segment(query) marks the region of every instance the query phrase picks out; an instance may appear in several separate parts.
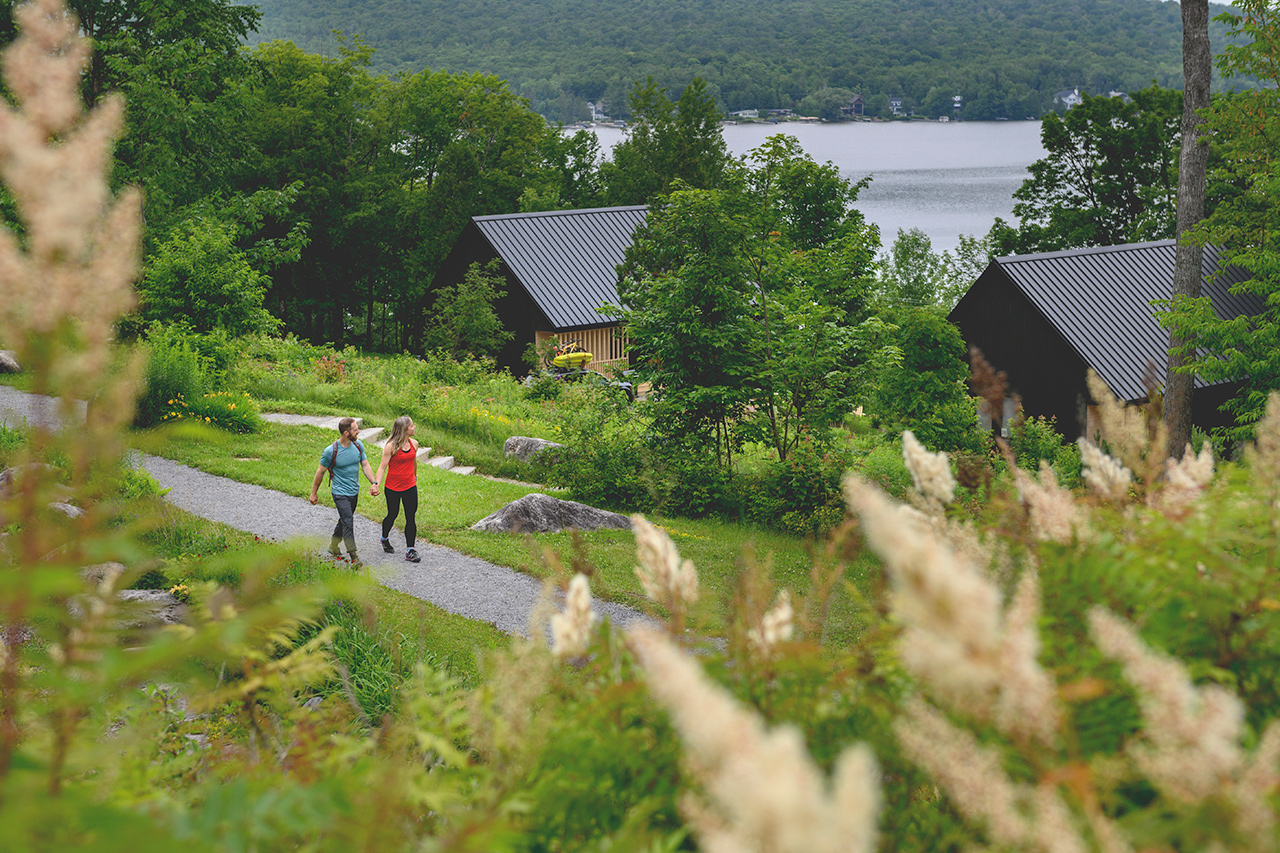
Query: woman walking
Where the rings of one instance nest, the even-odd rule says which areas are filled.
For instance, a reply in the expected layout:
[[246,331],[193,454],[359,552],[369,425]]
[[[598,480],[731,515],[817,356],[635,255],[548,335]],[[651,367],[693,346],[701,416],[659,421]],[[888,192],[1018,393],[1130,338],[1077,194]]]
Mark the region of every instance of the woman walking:
[[420,558],[415,548],[416,540],[416,514],[418,499],[416,480],[416,465],[418,445],[414,438],[415,426],[410,416],[401,416],[394,422],[390,437],[384,445],[376,481],[383,485],[387,506],[387,514],[382,522],[382,545],[385,552],[394,554],[394,549],[388,538],[403,504],[405,519],[406,560],[418,563]]

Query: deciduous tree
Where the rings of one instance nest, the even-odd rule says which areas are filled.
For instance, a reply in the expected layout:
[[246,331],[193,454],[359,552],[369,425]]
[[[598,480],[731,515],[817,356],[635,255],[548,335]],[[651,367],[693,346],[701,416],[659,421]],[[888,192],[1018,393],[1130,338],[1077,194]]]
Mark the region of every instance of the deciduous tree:
[[244,253],[236,248],[232,230],[217,219],[202,219],[184,225],[171,236],[148,261],[146,272],[139,287],[141,299],[140,312],[144,320],[168,323],[184,323],[199,333],[222,329],[234,335],[274,331],[280,323],[263,306],[270,279],[252,266]]
[[611,160],[601,166],[607,203],[616,205],[643,204],[669,191],[677,180],[696,190],[716,187],[729,161],[719,124],[720,112],[704,80],[695,77],[685,88],[674,104],[650,76],[644,84],[637,83],[630,96],[631,125],[625,139],[614,147]]
[[[1176,235],[1178,239],[1171,292],[1174,299],[1199,297],[1201,287],[1203,247],[1200,237],[1192,233],[1204,217],[1209,147],[1202,112],[1209,108],[1212,59],[1208,30],[1208,0],[1181,0],[1184,85],[1181,125],[1181,144],[1177,190]],[[1191,438],[1193,376],[1179,369],[1190,359],[1182,350],[1187,339],[1175,329],[1170,335],[1164,398],[1164,418],[1168,433],[1168,456],[1180,459]]]
[[487,264],[473,263],[457,285],[444,287],[436,292],[431,318],[428,322],[425,342],[428,348],[443,350],[456,359],[472,356],[493,355],[515,335],[504,329],[494,309],[494,302],[505,294],[505,282],[496,271],[501,262],[495,259]]
[[767,441],[785,460],[806,430],[821,433],[853,407],[853,326],[865,318],[870,295],[870,269],[877,244],[876,231],[851,207],[862,184],[846,182],[833,166],[813,163],[790,136],[774,136],[731,169],[718,190],[678,189],[653,211],[628,254],[621,285],[634,357],[661,397],[659,427],[672,435],[701,435],[727,461],[735,444],[746,436]]
[[1280,203],[1280,170],[1275,157],[1280,131],[1280,61],[1280,13],[1266,0],[1243,0],[1234,11],[1217,16],[1231,26],[1237,38],[1216,61],[1224,74],[1257,79],[1258,86],[1215,101],[1206,115],[1216,148],[1222,149],[1223,156],[1214,158],[1213,179],[1238,190],[1219,199],[1206,220],[1187,237],[1188,247],[1210,241],[1221,249],[1226,260],[1249,271],[1253,278],[1233,288],[1233,292],[1255,295],[1264,305],[1260,315],[1221,319],[1207,298],[1179,292],[1172,298],[1172,310],[1161,319],[1171,331],[1172,352],[1183,359],[1179,366],[1171,357],[1170,367],[1189,380],[1192,374],[1209,381],[1232,380],[1242,382],[1242,389],[1225,407],[1237,420],[1230,434],[1234,439],[1248,438],[1264,412],[1269,390],[1280,388],[1280,275],[1280,242],[1275,227],[1275,212]]
[[1047,156],[1030,165],[1031,177],[1015,192],[1014,214],[1021,220],[1014,245],[1002,247],[1010,253],[1048,251],[1173,237],[1175,173],[1174,168],[1180,100],[1178,92],[1154,86],[1132,93],[1132,98],[1083,96],[1083,102],[1063,115],[1045,115],[1041,133]]

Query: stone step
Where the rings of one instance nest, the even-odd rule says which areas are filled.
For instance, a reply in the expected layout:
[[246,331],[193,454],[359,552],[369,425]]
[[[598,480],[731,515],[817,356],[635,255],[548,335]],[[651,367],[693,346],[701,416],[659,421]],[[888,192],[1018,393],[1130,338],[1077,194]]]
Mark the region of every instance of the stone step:
[[[336,432],[340,418],[331,416],[318,416],[300,415],[289,413],[262,413],[261,417],[265,420],[288,425],[306,425],[328,430],[332,430]],[[356,424],[363,427],[363,422],[361,418],[355,418]]]
[[454,456],[441,456],[427,459],[427,464],[443,470],[448,470],[454,467],[455,461]]
[[[416,455],[416,459],[421,459],[425,456],[429,456],[432,450],[432,448],[428,446],[423,446],[419,445]],[[389,440],[389,436],[381,437],[375,442],[373,442],[377,447],[385,449],[385,443]]]
[[473,466],[456,466],[448,469],[450,473],[463,474],[471,474],[475,472],[476,468]]
[[372,428],[366,432],[362,431],[359,437],[366,445],[372,444],[379,446],[383,446],[390,435],[383,435],[387,431],[381,427]]

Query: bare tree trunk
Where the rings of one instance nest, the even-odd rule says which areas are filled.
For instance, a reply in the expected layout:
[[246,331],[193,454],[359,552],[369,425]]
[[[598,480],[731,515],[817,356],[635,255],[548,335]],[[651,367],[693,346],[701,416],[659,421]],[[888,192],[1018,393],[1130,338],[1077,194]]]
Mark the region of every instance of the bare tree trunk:
[[[1182,0],[1184,88],[1177,204],[1176,232],[1178,240],[1172,286],[1172,296],[1200,296],[1203,247],[1186,239],[1186,233],[1204,218],[1208,148],[1208,141],[1200,111],[1210,106],[1211,54],[1208,32],[1208,0]],[[1165,384],[1164,416],[1168,434],[1168,454],[1180,459],[1191,436],[1193,376],[1174,372],[1186,359],[1171,352],[1185,343],[1184,336],[1171,333],[1169,358]]]

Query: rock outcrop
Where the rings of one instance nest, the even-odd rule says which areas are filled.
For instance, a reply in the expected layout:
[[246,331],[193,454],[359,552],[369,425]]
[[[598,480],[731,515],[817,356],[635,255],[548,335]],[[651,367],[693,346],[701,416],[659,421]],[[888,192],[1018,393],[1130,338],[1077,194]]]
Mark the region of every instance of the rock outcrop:
[[523,461],[529,461],[537,454],[549,448],[560,448],[564,445],[542,439],[522,436],[512,436],[505,440],[503,449],[505,456],[509,458],[513,457]]
[[480,531],[522,533],[545,532],[557,532],[568,529],[588,530],[603,529],[631,529],[631,523],[627,516],[594,508],[577,502],[560,500],[544,494],[528,494],[472,525],[471,529]]
[[187,607],[168,591],[151,589],[149,590],[123,590],[116,593],[116,597],[121,604],[119,623],[123,630],[145,630],[157,627],[180,624],[185,621]]

